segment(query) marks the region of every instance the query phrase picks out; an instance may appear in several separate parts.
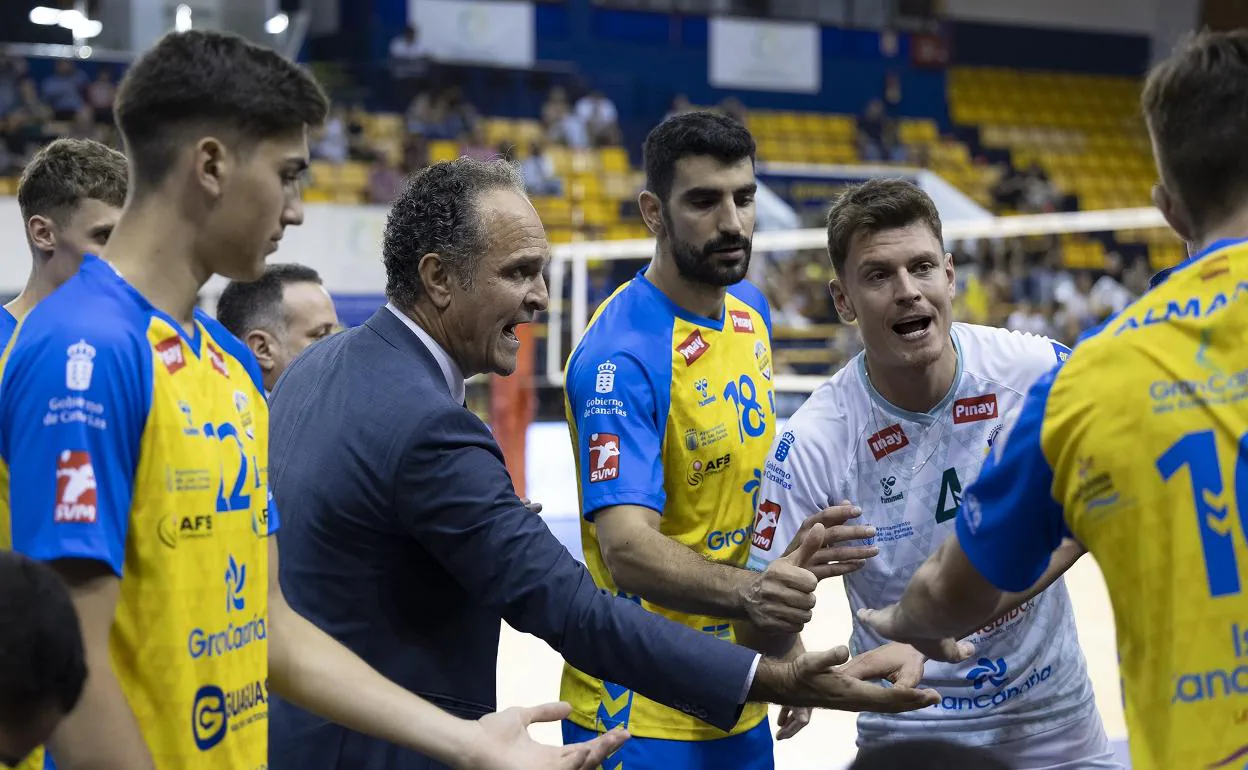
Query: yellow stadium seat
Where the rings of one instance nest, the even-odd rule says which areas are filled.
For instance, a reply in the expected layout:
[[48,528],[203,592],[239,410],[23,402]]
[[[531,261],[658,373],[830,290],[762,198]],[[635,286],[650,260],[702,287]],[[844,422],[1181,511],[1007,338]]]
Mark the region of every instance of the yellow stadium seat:
[[621,147],[606,147],[599,150],[599,158],[601,170],[605,172],[623,172],[628,171],[630,167],[627,151]]
[[435,163],[457,159],[460,155],[459,146],[457,142],[449,140],[435,140],[428,143],[428,153],[430,163]]

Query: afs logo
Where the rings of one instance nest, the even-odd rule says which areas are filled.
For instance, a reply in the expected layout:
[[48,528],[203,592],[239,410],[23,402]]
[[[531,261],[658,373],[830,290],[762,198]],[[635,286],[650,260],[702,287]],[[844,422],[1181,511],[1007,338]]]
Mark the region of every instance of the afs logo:
[[998,407],[996,395],[991,393],[981,396],[960,399],[954,402],[953,415],[953,423],[960,424],[995,419],[998,415]]
[[590,436],[589,452],[590,456],[590,482],[594,483],[617,479],[619,475],[619,459],[621,454],[618,435],[606,433],[595,433]]
[[705,477],[722,471],[730,467],[731,455],[727,454],[704,463],[700,460],[694,460],[687,475],[687,483],[691,486],[695,487],[701,484]]
[[690,366],[704,354],[709,348],[709,343],[704,340],[699,330],[695,330],[687,338],[677,345],[676,350],[684,359],[687,366]]
[[[192,735],[198,750],[205,752],[220,744],[229,731],[237,730],[267,716],[268,688],[267,681],[253,681],[241,688],[227,692],[217,685],[203,685],[196,693],[192,707]],[[261,707],[265,709],[263,713],[250,714]]]
[[908,445],[909,441],[900,424],[894,424],[868,437],[867,443],[876,461],[881,460],[886,456],[903,448]]
[[195,539],[212,537],[213,531],[213,517],[209,514],[180,516],[175,514],[166,517],[159,522],[157,529],[158,538],[162,544],[171,549],[176,549],[178,542],[184,539]]
[[82,450],[64,450],[58,456],[56,470],[56,501],[54,515],[54,523],[78,523],[95,524],[97,516],[97,487],[95,474],[89,452]]

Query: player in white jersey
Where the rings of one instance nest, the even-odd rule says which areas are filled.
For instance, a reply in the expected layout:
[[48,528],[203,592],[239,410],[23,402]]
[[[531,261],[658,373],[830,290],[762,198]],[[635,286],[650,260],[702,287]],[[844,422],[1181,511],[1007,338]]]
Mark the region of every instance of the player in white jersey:
[[[943,252],[940,218],[930,198],[915,185],[899,180],[873,180],[843,193],[828,215],[828,249],[837,276],[830,286],[840,316],[858,325],[866,348],[812,395],[785,425],[765,466],[749,566],[759,570],[781,555],[809,515],[844,499],[862,508],[861,524],[874,526],[878,554],[844,579],[852,611],[896,603],[913,573],[952,532],[963,486],[974,480],[993,440],[1022,401],[1031,384],[1069,354],[1068,348],[1048,338],[951,321],[954,278],[951,257]],[[1068,540],[1041,581],[1026,593],[1007,596],[998,607],[997,620],[980,629],[966,629],[975,650],[959,664],[927,663],[923,684],[941,693],[939,705],[900,715],[862,714],[858,722],[860,748],[903,737],[938,737],[989,748],[1016,768],[1117,768],[1100,720],[1078,641],[1070,599],[1060,575],[1083,551]],[[852,645],[855,653],[875,648],[887,641],[855,621]]]

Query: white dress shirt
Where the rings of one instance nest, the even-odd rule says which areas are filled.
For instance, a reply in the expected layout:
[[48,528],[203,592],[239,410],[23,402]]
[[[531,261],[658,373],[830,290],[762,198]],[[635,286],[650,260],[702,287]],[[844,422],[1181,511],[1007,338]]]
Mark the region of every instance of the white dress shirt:
[[466,399],[466,384],[461,370],[457,364],[443,348],[424,330],[408,316],[397,308],[391,303],[387,303],[385,307],[403,322],[422,342],[435,358],[442,372],[450,393],[457,402],[463,404]]

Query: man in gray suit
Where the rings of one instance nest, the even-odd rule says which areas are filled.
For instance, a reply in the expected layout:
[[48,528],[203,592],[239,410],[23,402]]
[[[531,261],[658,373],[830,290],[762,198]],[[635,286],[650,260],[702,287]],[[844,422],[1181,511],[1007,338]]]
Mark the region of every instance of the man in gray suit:
[[[482,372],[513,373],[520,344],[513,331],[547,306],[548,240],[514,165],[462,159],[429,167],[413,177],[388,216],[384,242],[388,303],[363,325],[312,346],[291,365],[272,393],[270,481],[282,512],[280,581],[291,606],[394,681],[458,716],[477,719],[495,710],[499,619],[545,640],[578,669],[609,679],[724,730],[735,723],[746,700],[849,710],[904,711],[934,704],[935,692],[916,690],[913,666],[903,674],[871,656],[849,663],[845,647],[781,661],[700,633],[597,589],[589,574],[515,494],[500,452],[485,425],[464,406],[464,378]],[[271,706],[270,769],[424,770],[443,766],[397,746],[337,727],[275,699]],[[809,573],[773,601],[808,608],[816,581]],[[817,523],[786,566],[797,577],[824,537]],[[878,677],[896,680],[890,689],[865,683]]]

